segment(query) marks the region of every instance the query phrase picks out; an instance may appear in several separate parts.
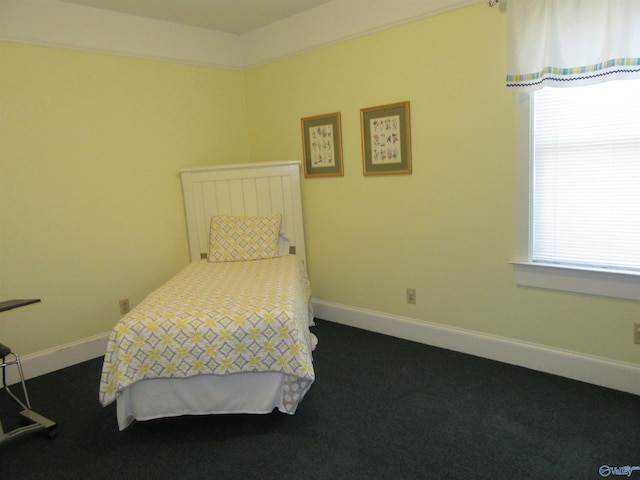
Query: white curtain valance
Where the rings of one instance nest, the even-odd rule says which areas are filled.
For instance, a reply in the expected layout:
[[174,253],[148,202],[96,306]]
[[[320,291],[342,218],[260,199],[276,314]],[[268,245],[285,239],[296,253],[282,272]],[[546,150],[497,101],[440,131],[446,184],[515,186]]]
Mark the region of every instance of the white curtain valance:
[[640,78],[640,0],[508,0],[507,29],[508,50],[506,83],[509,90],[532,91],[546,86],[561,87],[570,87],[628,78]]

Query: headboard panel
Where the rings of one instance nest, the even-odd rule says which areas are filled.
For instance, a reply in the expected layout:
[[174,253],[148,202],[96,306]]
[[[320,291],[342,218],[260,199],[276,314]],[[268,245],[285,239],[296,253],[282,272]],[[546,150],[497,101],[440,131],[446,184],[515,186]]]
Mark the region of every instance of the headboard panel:
[[304,237],[300,183],[300,161],[291,161],[203,167],[181,170],[191,261],[200,260],[202,254],[208,252],[210,218],[215,215],[254,216],[259,215],[282,214],[283,229],[297,255],[306,260]]

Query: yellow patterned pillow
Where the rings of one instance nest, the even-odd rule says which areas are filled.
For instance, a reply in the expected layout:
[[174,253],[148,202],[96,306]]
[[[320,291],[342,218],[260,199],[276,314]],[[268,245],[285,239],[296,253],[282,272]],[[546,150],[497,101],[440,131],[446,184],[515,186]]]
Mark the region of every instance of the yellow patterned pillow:
[[227,262],[253,260],[278,257],[278,243],[281,221],[281,214],[270,216],[258,216],[238,217],[222,215],[212,217],[210,225],[209,262]]

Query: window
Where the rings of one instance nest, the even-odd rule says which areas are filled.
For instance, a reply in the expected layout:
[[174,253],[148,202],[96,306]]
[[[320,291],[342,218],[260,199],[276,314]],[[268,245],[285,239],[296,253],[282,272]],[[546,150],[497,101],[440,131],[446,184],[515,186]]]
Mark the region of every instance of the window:
[[530,94],[520,94],[518,112],[519,198],[517,212],[516,280],[519,284],[627,298],[640,299],[640,80],[626,80],[574,88],[546,88]]

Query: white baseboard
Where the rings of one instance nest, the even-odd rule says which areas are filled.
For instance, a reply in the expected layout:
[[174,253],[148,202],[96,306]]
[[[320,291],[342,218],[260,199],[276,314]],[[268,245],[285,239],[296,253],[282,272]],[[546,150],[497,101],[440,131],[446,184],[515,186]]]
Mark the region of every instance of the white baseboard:
[[613,389],[640,395],[640,365],[617,361],[520,341],[403,317],[357,308],[316,299],[313,302],[315,316],[321,319],[391,336],[494,360]]
[[[104,355],[106,351],[109,334],[108,332],[74,342],[58,346],[42,351],[22,356],[19,351],[14,353],[19,354],[25,379],[29,379],[96,358]],[[7,367],[7,384],[11,385],[19,382],[19,376],[17,367]],[[12,358],[8,356],[8,361]]]
[[[630,393],[640,395],[640,366],[632,364],[481,333],[369,310],[314,299],[312,303],[317,318],[391,336],[503,362]],[[102,356],[106,350],[109,333],[105,333],[21,357],[21,361],[26,380]],[[7,371],[7,383],[11,385],[19,381],[17,369],[9,367]]]

